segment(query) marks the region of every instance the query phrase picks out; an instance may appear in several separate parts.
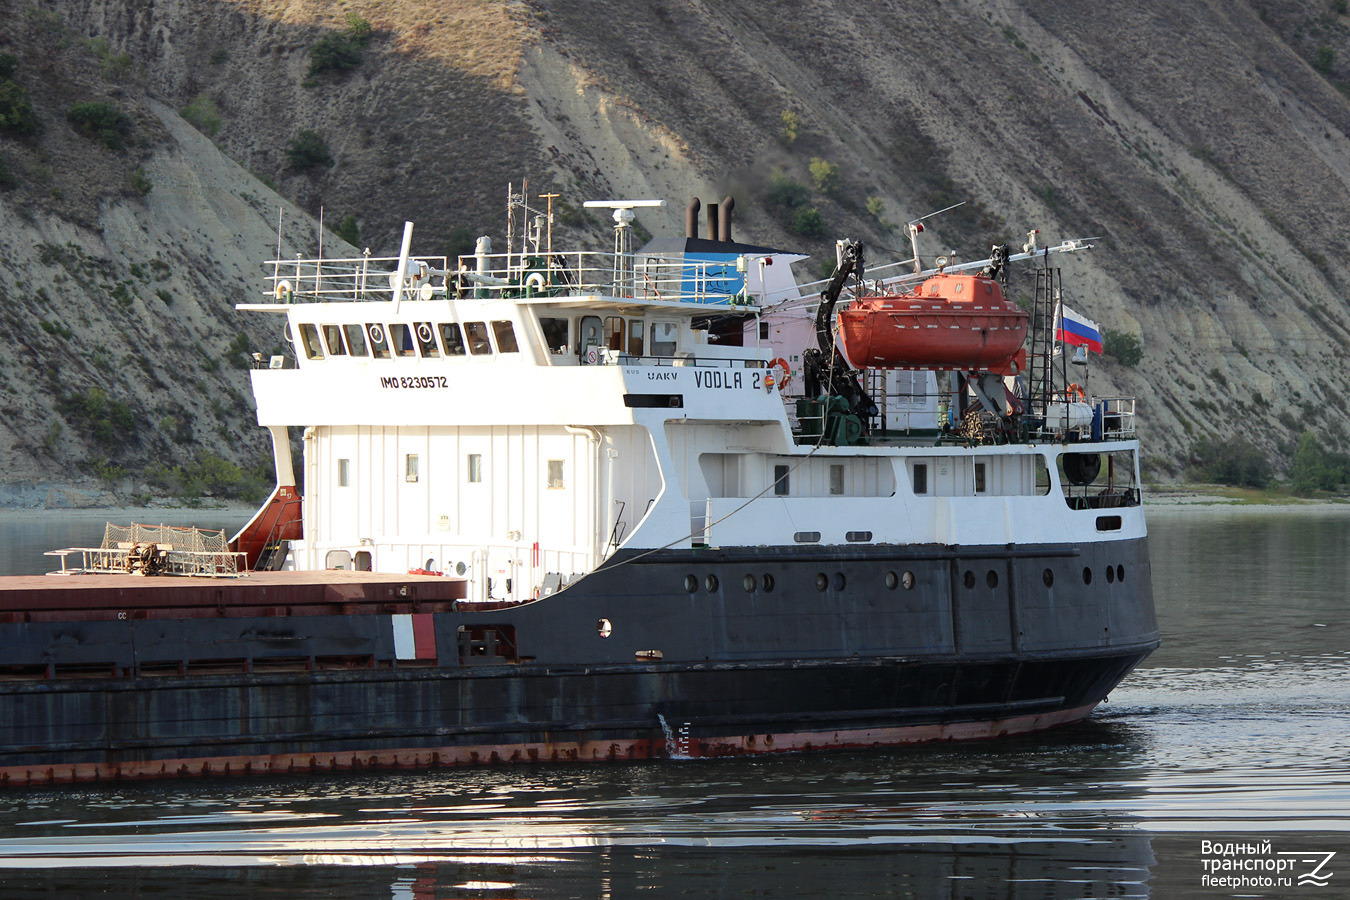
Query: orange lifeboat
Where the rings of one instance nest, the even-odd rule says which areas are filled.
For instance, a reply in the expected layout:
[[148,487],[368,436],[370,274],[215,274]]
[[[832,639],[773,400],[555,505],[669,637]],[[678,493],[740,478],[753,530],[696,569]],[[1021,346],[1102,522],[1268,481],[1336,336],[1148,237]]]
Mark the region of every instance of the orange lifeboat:
[[924,281],[914,293],[865,296],[838,313],[842,345],[850,361],[857,367],[902,368],[1010,373],[1025,341],[1030,315],[1003,296],[997,280],[973,274],[938,274]]

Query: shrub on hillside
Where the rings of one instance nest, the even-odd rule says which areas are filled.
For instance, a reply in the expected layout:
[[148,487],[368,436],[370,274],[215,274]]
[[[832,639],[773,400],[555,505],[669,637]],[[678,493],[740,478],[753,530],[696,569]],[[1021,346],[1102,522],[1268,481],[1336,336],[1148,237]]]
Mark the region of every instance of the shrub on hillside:
[[797,182],[781,172],[773,172],[770,177],[769,190],[769,199],[772,204],[789,208],[794,208],[804,205],[810,198],[810,190],[807,186]]
[[797,211],[792,220],[792,229],[794,233],[809,238],[818,238],[824,234],[824,221],[821,212],[815,207],[807,207]]
[[1264,488],[1271,482],[1271,468],[1265,456],[1253,443],[1241,438],[1230,441],[1213,440],[1203,436],[1193,444],[1191,450],[1191,473],[1197,480],[1227,485]]
[[0,80],[0,131],[15,135],[25,135],[34,132],[38,126],[28,91],[11,80]]
[[108,149],[116,151],[122,149],[124,139],[129,136],[132,129],[132,120],[115,106],[105,102],[91,102],[73,105],[67,113],[68,120],[87,136],[103,143]]
[[359,248],[360,244],[360,239],[359,224],[355,215],[348,215],[343,218],[338,226],[334,231],[337,236],[351,245]]
[[839,186],[840,171],[838,166],[818,157],[810,159],[809,169],[817,188],[822,194],[832,194]]
[[1103,349],[1104,355],[1112,357],[1127,367],[1135,367],[1141,361],[1143,354],[1142,346],[1139,338],[1132,334],[1110,330],[1106,330],[1103,336]]
[[287,146],[288,169],[295,173],[300,173],[316,167],[330,168],[336,163],[322,138],[316,131],[307,129],[298,133]]
[[198,130],[209,137],[214,137],[219,131],[223,122],[217,106],[207,94],[200,94],[180,111],[181,116]]
[[323,72],[331,70],[342,72],[357,68],[363,61],[362,51],[371,36],[371,24],[353,12],[346,15],[347,27],[341,31],[331,32],[323,36],[310,51],[311,62],[307,75],[311,78]]

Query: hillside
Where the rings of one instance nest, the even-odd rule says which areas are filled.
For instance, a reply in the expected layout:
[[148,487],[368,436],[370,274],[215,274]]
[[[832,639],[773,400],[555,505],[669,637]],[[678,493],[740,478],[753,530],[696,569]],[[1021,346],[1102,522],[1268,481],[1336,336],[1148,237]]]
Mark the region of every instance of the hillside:
[[[1143,362],[1130,368],[1108,357],[1092,371],[1096,392],[1138,395],[1152,477],[1179,475],[1197,438],[1250,441],[1281,471],[1306,427],[1330,447],[1347,451],[1347,261],[1337,237],[1350,207],[1350,20],[1334,2],[1138,2],[1100,7],[1057,0],[837,3],[563,0],[348,3],[260,0],[139,4],[62,0],[37,6],[7,3],[0,52],[13,57],[0,111],[31,97],[30,119],[0,128],[0,300],[13,351],[0,356],[1,505],[76,504],[178,492],[239,493],[266,476],[267,440],[251,419],[246,353],[273,351],[282,338],[231,307],[262,287],[260,262],[276,252],[278,207],[284,207],[282,255],[314,252],[320,207],[329,226],[354,215],[362,248],[395,253],[402,221],[415,220],[420,252],[462,252],[475,234],[501,234],[508,182],[563,192],[570,238],[605,246],[605,222],[576,210],[585,198],[663,196],[671,206],[640,218],[651,233],[677,233],[686,199],[737,196],[737,235],[830,259],[835,237],[861,237],[874,260],[904,255],[897,223],[965,199],[966,205],[934,220],[922,252],[981,256],[994,241],[1100,236],[1097,251],[1064,261],[1069,304],[1143,344]],[[824,227],[805,237],[779,186],[801,184]],[[288,148],[304,130],[316,132],[328,152],[298,162]],[[92,102],[126,117],[101,123],[71,118],[71,107]],[[837,186],[813,189],[812,158],[838,166]],[[317,48],[354,51],[338,65],[316,66]]]

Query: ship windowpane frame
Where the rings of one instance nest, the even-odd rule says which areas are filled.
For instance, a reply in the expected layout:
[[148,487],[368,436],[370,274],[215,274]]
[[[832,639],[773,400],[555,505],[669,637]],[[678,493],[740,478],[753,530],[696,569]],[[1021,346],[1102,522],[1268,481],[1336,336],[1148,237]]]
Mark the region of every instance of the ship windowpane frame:
[[467,353],[459,323],[451,322],[449,323],[441,323],[439,326],[442,342],[446,356],[463,356]]
[[387,359],[391,357],[388,341],[388,337],[382,325],[378,323],[369,323],[366,328],[370,341],[372,357],[379,359]]
[[307,360],[324,359],[324,355],[321,344],[318,331],[315,325],[310,323],[301,323],[299,327],[301,336],[301,341]]
[[987,492],[987,464],[983,462],[976,462],[974,465],[974,492],[977,494],[982,494]]
[[515,353],[519,351],[518,343],[514,331],[513,323],[509,320],[493,320],[491,324],[497,347],[498,353]]
[[840,495],[844,494],[844,466],[841,464],[831,464],[829,467],[829,493],[832,495]]
[[346,487],[350,486],[350,460],[346,458],[338,458],[338,486],[342,487]]
[[758,332],[760,340],[768,340],[770,337],[770,323],[761,319],[758,324]]
[[790,468],[786,465],[774,465],[774,494],[777,496],[786,496],[790,495],[790,481],[789,476]]
[[642,319],[629,320],[628,329],[628,338],[627,343],[628,353],[633,356],[642,356],[644,348],[644,323]]
[[587,350],[593,347],[600,348],[603,344],[603,327],[600,317],[591,315],[581,317],[579,325],[578,348],[578,354],[581,359],[585,360]]
[[467,455],[467,481],[470,483],[482,483],[482,454],[472,453]]
[[491,355],[492,351],[488,336],[488,331],[486,323],[482,321],[463,322],[464,331],[469,350],[472,355]]
[[437,344],[434,331],[430,322],[418,322],[413,326],[422,358],[439,358],[440,354]]
[[569,349],[569,329],[570,323],[567,318],[553,317],[540,317],[540,323],[541,329],[548,352],[553,355],[565,355]]
[[674,356],[678,345],[678,324],[674,322],[664,322],[658,321],[652,323],[650,347],[651,356],[668,358]]
[[391,345],[396,355],[403,358],[416,357],[416,351],[413,332],[411,327],[405,323],[392,323],[387,327]]
[[321,326],[323,331],[324,338],[328,353],[331,356],[347,355],[346,347],[344,345],[340,326],[333,324],[326,324]]
[[605,337],[605,346],[611,351],[623,352],[625,348],[625,320],[619,316],[611,316],[604,319]]
[[912,488],[914,494],[928,494],[928,465],[925,463],[914,463],[911,470]]
[[560,459],[551,459],[547,461],[547,476],[546,487],[550,490],[557,490],[565,488],[564,472],[565,470],[565,461]]
[[360,324],[347,324],[342,326],[351,357],[366,357],[367,353],[364,331]]
[[419,459],[417,454],[405,454],[405,481],[409,483],[416,483],[419,479]]

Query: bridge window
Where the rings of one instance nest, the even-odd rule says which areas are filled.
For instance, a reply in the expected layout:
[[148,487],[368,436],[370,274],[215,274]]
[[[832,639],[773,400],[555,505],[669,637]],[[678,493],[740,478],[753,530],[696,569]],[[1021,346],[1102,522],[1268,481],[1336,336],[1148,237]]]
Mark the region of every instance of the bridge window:
[[413,357],[417,355],[414,345],[412,329],[405,323],[395,323],[389,326],[389,335],[394,352],[400,357]]
[[340,458],[338,461],[338,485],[342,487],[350,486],[350,459]]
[[569,346],[569,320],[565,318],[541,317],[540,322],[546,346],[550,354],[558,355],[567,353]]
[[421,355],[425,358],[438,358],[440,354],[435,339],[435,334],[430,323],[420,322],[415,324],[415,332]]
[[324,355],[321,345],[318,332],[314,324],[302,323],[299,327],[304,351],[308,359],[322,359]]
[[612,351],[623,352],[625,348],[625,320],[618,316],[605,318],[605,346]]
[[439,327],[444,348],[447,356],[464,356],[466,351],[459,324],[455,323],[442,323]]
[[488,338],[487,325],[483,322],[464,322],[464,330],[471,355],[490,355],[492,351]]
[[518,353],[518,346],[512,323],[508,320],[493,320],[492,327],[499,353]]
[[481,454],[468,454],[467,460],[468,474],[468,482],[473,483],[482,483],[482,458]]
[[913,492],[916,494],[926,494],[928,491],[928,466],[924,463],[915,463],[912,467],[912,480]]
[[628,353],[634,356],[642,356],[644,348],[644,322],[641,320],[630,320],[628,324],[628,343],[627,347]]
[[346,355],[346,350],[343,343],[340,326],[328,324],[322,326],[325,341],[329,355]]
[[976,494],[985,493],[987,489],[986,463],[980,462],[976,462],[974,466],[974,490]]
[[359,356],[363,357],[367,355],[366,345],[363,328],[358,324],[350,324],[342,326],[344,331],[348,347],[352,356]]
[[390,351],[387,336],[383,326],[377,323],[373,323],[366,326],[371,345],[372,357],[379,359],[390,359]]
[[670,322],[653,322],[650,353],[658,357],[673,357],[676,351],[678,334],[678,324]]
[[789,476],[789,466],[785,465],[775,465],[774,470],[774,494],[780,496],[785,496],[790,494]]
[[405,457],[405,481],[411,483],[419,481],[419,460],[417,454],[407,454]]
[[565,487],[564,478],[564,460],[547,460],[547,489],[562,489]]
[[829,468],[829,493],[832,495],[842,495],[844,492],[844,468],[842,464],[831,464]]

